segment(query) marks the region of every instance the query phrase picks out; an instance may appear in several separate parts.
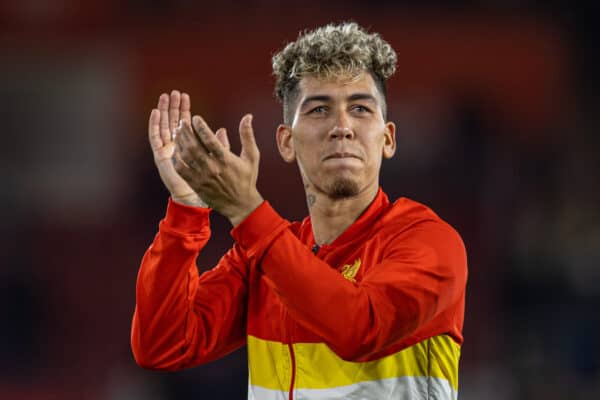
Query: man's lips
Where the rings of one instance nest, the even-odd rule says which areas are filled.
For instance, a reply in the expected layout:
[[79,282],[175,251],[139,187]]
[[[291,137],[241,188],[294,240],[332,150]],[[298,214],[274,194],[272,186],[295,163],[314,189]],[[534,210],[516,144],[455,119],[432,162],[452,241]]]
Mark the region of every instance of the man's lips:
[[328,154],[327,156],[323,158],[324,162],[325,160],[336,159],[343,159],[348,158],[361,159],[360,157],[354,154],[347,152],[336,152],[334,153]]

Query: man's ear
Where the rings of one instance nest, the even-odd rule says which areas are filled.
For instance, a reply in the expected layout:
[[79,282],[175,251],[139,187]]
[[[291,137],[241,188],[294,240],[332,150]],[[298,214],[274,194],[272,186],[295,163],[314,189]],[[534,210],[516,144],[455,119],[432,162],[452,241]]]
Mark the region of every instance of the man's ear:
[[395,154],[396,148],[396,139],[395,135],[396,131],[395,124],[392,122],[387,122],[385,127],[384,136],[384,141],[382,153],[384,158],[391,158]]
[[292,138],[292,133],[290,125],[280,124],[277,129],[276,137],[278,149],[280,154],[284,161],[290,163],[295,161],[295,151]]

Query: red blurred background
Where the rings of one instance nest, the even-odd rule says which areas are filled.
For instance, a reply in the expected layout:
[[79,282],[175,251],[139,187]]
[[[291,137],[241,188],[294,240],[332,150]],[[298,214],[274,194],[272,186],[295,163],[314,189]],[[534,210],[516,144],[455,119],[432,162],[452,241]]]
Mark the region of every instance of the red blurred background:
[[[0,100],[4,132],[0,154],[2,223],[0,227],[0,399],[105,399],[114,400],[207,398],[238,399],[246,397],[247,367],[243,349],[215,363],[179,373],[147,372],[135,366],[129,347],[129,328],[135,301],[135,279],[140,260],[155,233],[168,197],[155,170],[146,137],[147,118],[160,93],[179,88],[191,94],[193,111],[202,114],[214,128],[225,126],[238,150],[237,125],[242,115],[252,111],[261,155],[259,191],[287,218],[300,219],[307,213],[297,167],[282,163],[273,139],[282,111],[273,96],[270,57],[302,30],[351,19],[379,33],[397,50],[399,67],[388,88],[389,118],[397,123],[399,148],[395,158],[384,163],[381,184],[392,199],[404,195],[429,205],[460,231],[468,249],[470,272],[460,379],[460,399],[588,399],[600,396],[600,288],[600,231],[598,134],[598,11],[596,5],[563,1],[402,1],[303,3],[262,0],[242,2],[225,0],[213,5],[189,0],[0,1]],[[201,270],[211,267],[231,244],[228,221],[213,213],[213,238],[198,265]]]

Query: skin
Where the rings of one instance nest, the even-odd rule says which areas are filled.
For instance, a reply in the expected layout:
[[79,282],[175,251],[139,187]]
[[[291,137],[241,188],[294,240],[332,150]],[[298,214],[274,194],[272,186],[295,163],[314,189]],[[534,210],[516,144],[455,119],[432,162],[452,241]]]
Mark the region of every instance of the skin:
[[[383,101],[370,74],[364,72],[351,79],[325,81],[311,76],[303,77],[299,83],[299,94],[292,125],[281,124],[277,130],[277,143],[280,154],[286,162],[297,162],[304,183],[315,239],[319,244],[330,243],[354,222],[373,200],[379,187],[379,174],[382,158],[392,157],[396,148],[394,123],[383,120],[382,107]],[[262,203],[263,199],[256,187],[258,174],[259,154],[252,126],[252,116],[248,114],[241,119],[239,130],[242,147],[240,155],[231,153],[225,129],[221,128],[214,133],[200,116],[191,117],[189,95],[174,90],[170,95],[162,94],[159,99],[158,107],[150,113],[149,136],[157,169],[173,200],[191,206],[205,207],[209,206],[229,219],[233,226],[237,225]],[[343,197],[336,192],[336,188],[345,188]]]
[[167,94],[162,94],[159,98],[157,108],[153,109],[150,115],[148,131],[150,145],[153,152],[154,161],[163,182],[175,201],[188,205],[201,206],[205,205],[200,198],[179,175],[174,169],[172,161],[175,151],[175,145],[172,139],[172,133],[182,120],[191,125],[190,98],[188,94],[173,91],[170,96]]
[[[277,129],[277,143],[282,158],[287,162],[297,162],[304,184],[316,242],[320,244],[330,243],[352,224],[368,206],[376,195],[379,187],[379,175],[382,159],[394,156],[396,145],[394,123],[384,121],[382,109],[383,100],[370,74],[364,72],[356,77],[349,79],[326,81],[310,76],[302,78],[299,83],[299,96],[291,126],[282,124]],[[336,182],[344,181],[354,188],[351,196],[340,198],[333,191]]]
[[214,134],[200,116],[191,116],[189,95],[175,90],[169,95],[164,93],[159,97],[158,106],[150,114],[148,134],[156,165],[163,183],[170,193],[173,200],[184,205],[199,207],[211,207],[229,219],[231,223],[235,226],[262,203],[263,199],[255,188],[258,172],[259,152],[255,142],[251,124],[252,116],[248,114],[243,117],[240,123],[241,154],[237,156],[230,151],[226,130],[220,127]]

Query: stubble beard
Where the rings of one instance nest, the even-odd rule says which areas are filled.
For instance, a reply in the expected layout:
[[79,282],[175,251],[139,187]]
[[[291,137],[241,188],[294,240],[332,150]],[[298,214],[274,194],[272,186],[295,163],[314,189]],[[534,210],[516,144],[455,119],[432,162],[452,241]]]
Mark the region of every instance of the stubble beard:
[[350,198],[358,195],[360,189],[358,183],[354,180],[343,177],[338,177],[328,186],[326,192],[329,198],[334,200],[338,200]]

